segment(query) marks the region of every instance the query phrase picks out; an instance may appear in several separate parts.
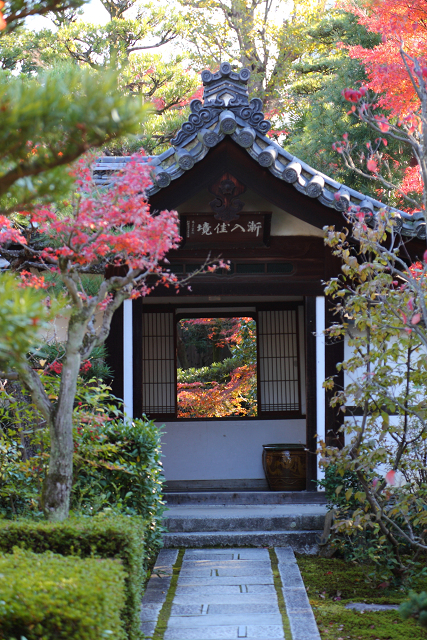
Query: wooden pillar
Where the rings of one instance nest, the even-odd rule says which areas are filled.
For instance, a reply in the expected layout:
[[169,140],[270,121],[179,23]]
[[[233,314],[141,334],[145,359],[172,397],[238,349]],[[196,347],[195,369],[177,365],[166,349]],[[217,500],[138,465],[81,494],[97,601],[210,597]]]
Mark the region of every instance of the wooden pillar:
[[132,419],[133,417],[133,327],[132,304],[132,300],[129,299],[124,301],[123,306],[123,391],[124,413],[127,418]]
[[142,418],[142,324],[143,300],[141,297],[132,301],[132,322],[133,330],[132,357],[133,365],[132,369],[133,391],[133,418]]
[[316,327],[316,298],[308,295],[305,299],[305,332],[306,354],[306,438],[307,448],[309,452],[307,458],[307,491],[316,491],[317,487],[316,483],[317,477],[317,457],[315,453],[317,446],[316,438],[317,428],[317,407],[316,398],[317,394],[316,383],[316,339],[315,335]]
[[[325,390],[323,386],[325,378],[325,296],[316,296],[316,396],[317,418],[317,442],[325,442],[326,435],[325,420],[326,401]],[[317,480],[324,479],[324,472],[323,467],[319,466],[320,455],[318,455],[317,463]]]

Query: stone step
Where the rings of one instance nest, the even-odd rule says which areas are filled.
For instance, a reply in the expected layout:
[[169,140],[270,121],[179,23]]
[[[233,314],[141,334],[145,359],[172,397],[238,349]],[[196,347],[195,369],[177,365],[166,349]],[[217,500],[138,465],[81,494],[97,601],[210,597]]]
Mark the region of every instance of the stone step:
[[271,531],[250,531],[237,530],[231,531],[188,532],[167,533],[163,536],[165,548],[183,548],[220,547],[254,547],[291,546],[294,551],[306,554],[315,554],[318,550],[317,541],[322,532],[321,530],[305,531],[298,530],[290,531],[279,530]]
[[257,505],[278,504],[325,504],[326,500],[325,493],[321,491],[304,491],[286,492],[264,491],[216,491],[218,492],[208,491],[178,492],[166,491],[164,497],[168,505],[213,504]]
[[296,530],[302,531],[323,530],[326,509],[325,505],[228,505],[224,506],[214,505],[182,505],[170,507],[165,513],[164,522],[167,530],[171,533],[184,533],[220,531],[224,532],[237,531],[263,531],[267,532],[281,530],[289,531]]

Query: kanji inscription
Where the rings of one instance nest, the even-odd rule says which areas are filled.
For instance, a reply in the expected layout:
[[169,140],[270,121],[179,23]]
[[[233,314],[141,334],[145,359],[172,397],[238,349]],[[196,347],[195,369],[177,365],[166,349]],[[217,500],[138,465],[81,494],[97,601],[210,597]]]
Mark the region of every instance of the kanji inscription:
[[240,214],[239,219],[227,222],[225,221],[218,221],[213,215],[205,214],[189,214],[185,215],[185,238],[186,244],[226,244],[252,246],[261,246],[265,244],[267,227],[265,218],[271,214],[255,212],[251,213]]

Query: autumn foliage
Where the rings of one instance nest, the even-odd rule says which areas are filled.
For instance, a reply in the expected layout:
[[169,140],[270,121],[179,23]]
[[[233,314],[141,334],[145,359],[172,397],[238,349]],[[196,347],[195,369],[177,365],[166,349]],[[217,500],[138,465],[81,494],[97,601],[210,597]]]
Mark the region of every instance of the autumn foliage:
[[[151,185],[150,168],[143,155],[135,155],[115,180],[113,188],[106,190],[95,189],[86,157],[79,161],[73,172],[78,190],[72,203],[59,215],[53,206],[42,207],[26,214],[30,225],[41,235],[46,235],[52,243],[38,251],[32,250],[35,259],[39,259],[41,268],[59,272],[64,276],[83,271],[87,272],[102,261],[117,265],[123,265],[136,275],[135,292],[146,294],[150,288],[140,276],[150,273],[161,273],[159,262],[171,248],[177,248],[180,238],[178,232],[178,217],[176,212],[162,211],[152,215],[145,195],[147,188]],[[12,242],[24,246],[28,245],[27,237],[5,217],[0,217],[0,223],[3,227],[0,242]],[[31,286],[36,285],[27,272],[23,272],[23,282]],[[176,283],[176,278],[164,271],[161,280]],[[79,292],[80,299],[84,299],[84,292]],[[40,279],[37,286],[42,286]]]
[[232,357],[220,362],[214,361],[212,365],[188,370],[179,368],[177,390],[178,418],[199,418],[256,415],[257,411],[256,398],[257,381],[256,374],[256,345],[255,324],[252,318],[229,318],[228,319],[208,318],[192,319],[181,321],[184,330],[196,327],[204,327],[207,341],[214,350],[228,346]]
[[250,398],[256,385],[256,366],[254,363],[237,367],[230,372],[229,381],[221,383],[216,381],[185,383],[178,383],[178,418],[191,418],[239,416],[254,415],[254,405]]
[[400,117],[410,114],[418,107],[418,99],[404,63],[399,54],[402,42],[409,56],[416,57],[424,62],[422,72],[427,78],[427,28],[426,24],[427,10],[424,0],[409,0],[405,2],[398,0],[374,0],[368,3],[346,2],[343,7],[358,17],[359,21],[369,31],[382,34],[382,42],[374,48],[366,49],[360,46],[348,47],[350,57],[362,60],[369,77],[367,87],[379,95],[378,100],[379,104]]
[[[386,193],[391,200],[390,204],[406,209],[410,213],[427,209],[427,196],[422,187],[427,183],[427,163],[424,146],[427,124],[427,29],[425,20],[427,13],[423,0],[409,0],[403,4],[400,0],[379,0],[356,2],[348,0],[341,7],[354,14],[367,30],[382,35],[381,43],[370,49],[359,46],[347,46],[350,57],[360,60],[368,76],[364,86],[343,89],[342,95],[351,105],[348,115],[354,114],[361,121],[368,124],[377,138],[367,141],[364,150],[348,139],[347,133],[332,146],[342,156],[345,166],[363,178],[380,183],[379,197]],[[409,166],[401,167],[402,144],[406,146],[412,156]],[[388,148],[388,140],[394,140],[395,153],[397,144],[398,152],[393,155]]]
[[[49,428],[51,445],[49,469],[43,488],[43,509],[52,521],[67,518],[73,473],[73,416],[78,374],[87,372],[91,365],[89,360],[94,349],[101,346],[108,335],[113,315],[124,300],[149,293],[158,284],[175,287],[179,284],[175,275],[161,265],[168,251],[179,246],[178,215],[173,211],[152,212],[147,201],[147,189],[151,186],[150,166],[142,154],[130,158],[122,172],[117,175],[109,189],[98,189],[93,182],[89,168],[90,158],[80,161],[74,169],[76,189],[72,202],[56,206],[43,206],[22,214],[16,225],[4,217],[0,219],[0,253],[10,261],[12,268],[21,271],[20,287],[43,289],[46,285],[44,273],[61,282],[64,300],[70,314],[64,358],[49,365],[47,373],[61,376],[59,394],[53,398],[40,375],[33,368],[24,350],[17,355],[10,349],[2,366],[15,368]],[[106,275],[91,289],[82,276],[99,272]],[[29,268],[37,267],[38,273],[33,273]],[[36,316],[31,322],[39,322]]]

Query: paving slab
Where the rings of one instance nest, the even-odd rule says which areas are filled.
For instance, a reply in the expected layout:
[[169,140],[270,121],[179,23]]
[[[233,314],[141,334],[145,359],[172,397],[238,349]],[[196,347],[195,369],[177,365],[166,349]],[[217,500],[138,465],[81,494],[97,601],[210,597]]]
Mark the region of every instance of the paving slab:
[[209,618],[213,615],[238,615],[242,614],[255,615],[274,615],[278,612],[277,602],[263,603],[255,604],[257,603],[227,604],[229,603],[211,604],[213,603],[198,605],[200,604],[185,605],[175,604],[175,598],[171,614],[173,616],[188,616],[203,615]]
[[299,589],[296,588],[292,589],[283,589],[283,592],[286,608],[288,615],[292,612],[300,612],[311,611],[311,607],[307,596],[305,588]]
[[244,613],[236,614],[210,614],[194,616],[171,616],[168,623],[168,628],[182,628],[186,627],[191,628],[201,628],[209,626],[220,627],[226,625],[255,625],[259,624],[270,625],[282,625],[282,618],[279,612],[276,614],[261,615]]
[[245,638],[248,640],[279,640],[284,638],[282,625],[265,625],[255,626],[251,625],[243,626],[227,626],[200,628],[179,628],[167,629],[163,640],[236,640],[239,638]]
[[[224,594],[228,596],[240,594],[242,593],[241,585],[212,585],[214,586],[202,585],[197,586],[189,585],[183,585],[178,583],[176,591],[176,597],[186,596],[191,597],[195,596],[206,597]],[[247,593],[246,588],[244,593]]]
[[283,589],[292,589],[301,587],[302,578],[297,564],[279,564],[279,570],[282,582]]
[[247,593],[252,594],[263,594],[267,593],[272,594],[276,594],[274,585],[266,584],[244,584],[246,585],[241,585],[242,591],[246,590]]
[[217,577],[234,577],[238,576],[240,577],[245,576],[249,577],[254,576],[263,576],[272,574],[271,569],[259,567],[236,567],[232,566],[228,567],[226,565],[222,566],[216,566],[211,568],[207,567],[186,567],[184,564],[179,575],[183,577],[198,577],[202,578]]
[[205,550],[199,550],[199,553],[188,553],[188,551],[195,551],[193,550],[186,550],[184,557],[186,559],[193,561],[207,560],[211,561],[216,560],[235,560],[237,555],[233,553],[228,552],[224,553],[206,553]]
[[356,603],[349,603],[345,605],[345,608],[354,610],[362,612],[363,611],[369,611],[373,612],[384,611],[399,610],[399,605],[376,604]]
[[292,640],[320,640],[320,636],[314,616],[312,612],[301,615],[293,615],[289,616],[290,628],[291,628]]
[[189,576],[180,576],[178,579],[178,586],[189,586],[204,585],[208,586],[217,585],[239,585],[243,584],[250,585],[273,585],[274,582],[272,574],[271,575],[243,576],[228,576],[226,577],[218,576],[198,577],[197,575]]
[[[164,640],[237,640],[242,637],[251,640],[279,640],[284,638],[282,615],[279,608],[268,549],[245,549],[234,547],[230,549],[186,549],[176,587]],[[292,635],[285,640],[321,640],[292,548],[278,547],[276,551],[283,588],[283,594]],[[177,558],[178,552],[167,548],[159,557],[155,568],[159,574],[153,573],[144,597],[141,615],[141,628],[147,637],[152,637],[160,611],[166,599],[167,592],[170,586],[173,564]]]
[[177,559],[178,555],[178,550],[170,549],[162,549],[159,553],[158,557],[156,561],[155,569],[161,569],[163,564],[167,569],[174,565]]
[[151,620],[153,621],[146,621],[141,623],[140,628],[143,634],[149,638],[153,636],[156,627],[157,621],[155,620]]
[[252,569],[258,568],[261,569],[270,569],[270,558],[267,557],[265,560],[258,560],[238,558],[235,559],[231,558],[214,558],[213,560],[210,558],[195,558],[187,559],[184,555],[184,561],[182,564],[182,568],[214,567],[217,569],[222,566],[230,568],[233,567],[248,567]]
[[162,607],[163,603],[156,604],[144,603],[143,607],[141,608],[140,617],[141,622],[156,621]]
[[187,594],[183,594],[179,591],[176,591],[174,599],[174,604],[191,604],[195,603],[224,604],[244,605],[257,604],[268,604],[277,601],[275,594],[268,593],[264,594],[250,594],[246,592],[214,594],[199,593]]
[[236,640],[239,638],[245,638],[248,640],[279,640],[284,638],[282,625],[263,625],[255,626],[251,625],[243,626],[227,626],[218,627],[208,627],[204,629],[184,628],[167,629],[163,640]]
[[279,563],[282,564],[286,563],[297,564],[293,548],[291,547],[275,547],[275,552]]

